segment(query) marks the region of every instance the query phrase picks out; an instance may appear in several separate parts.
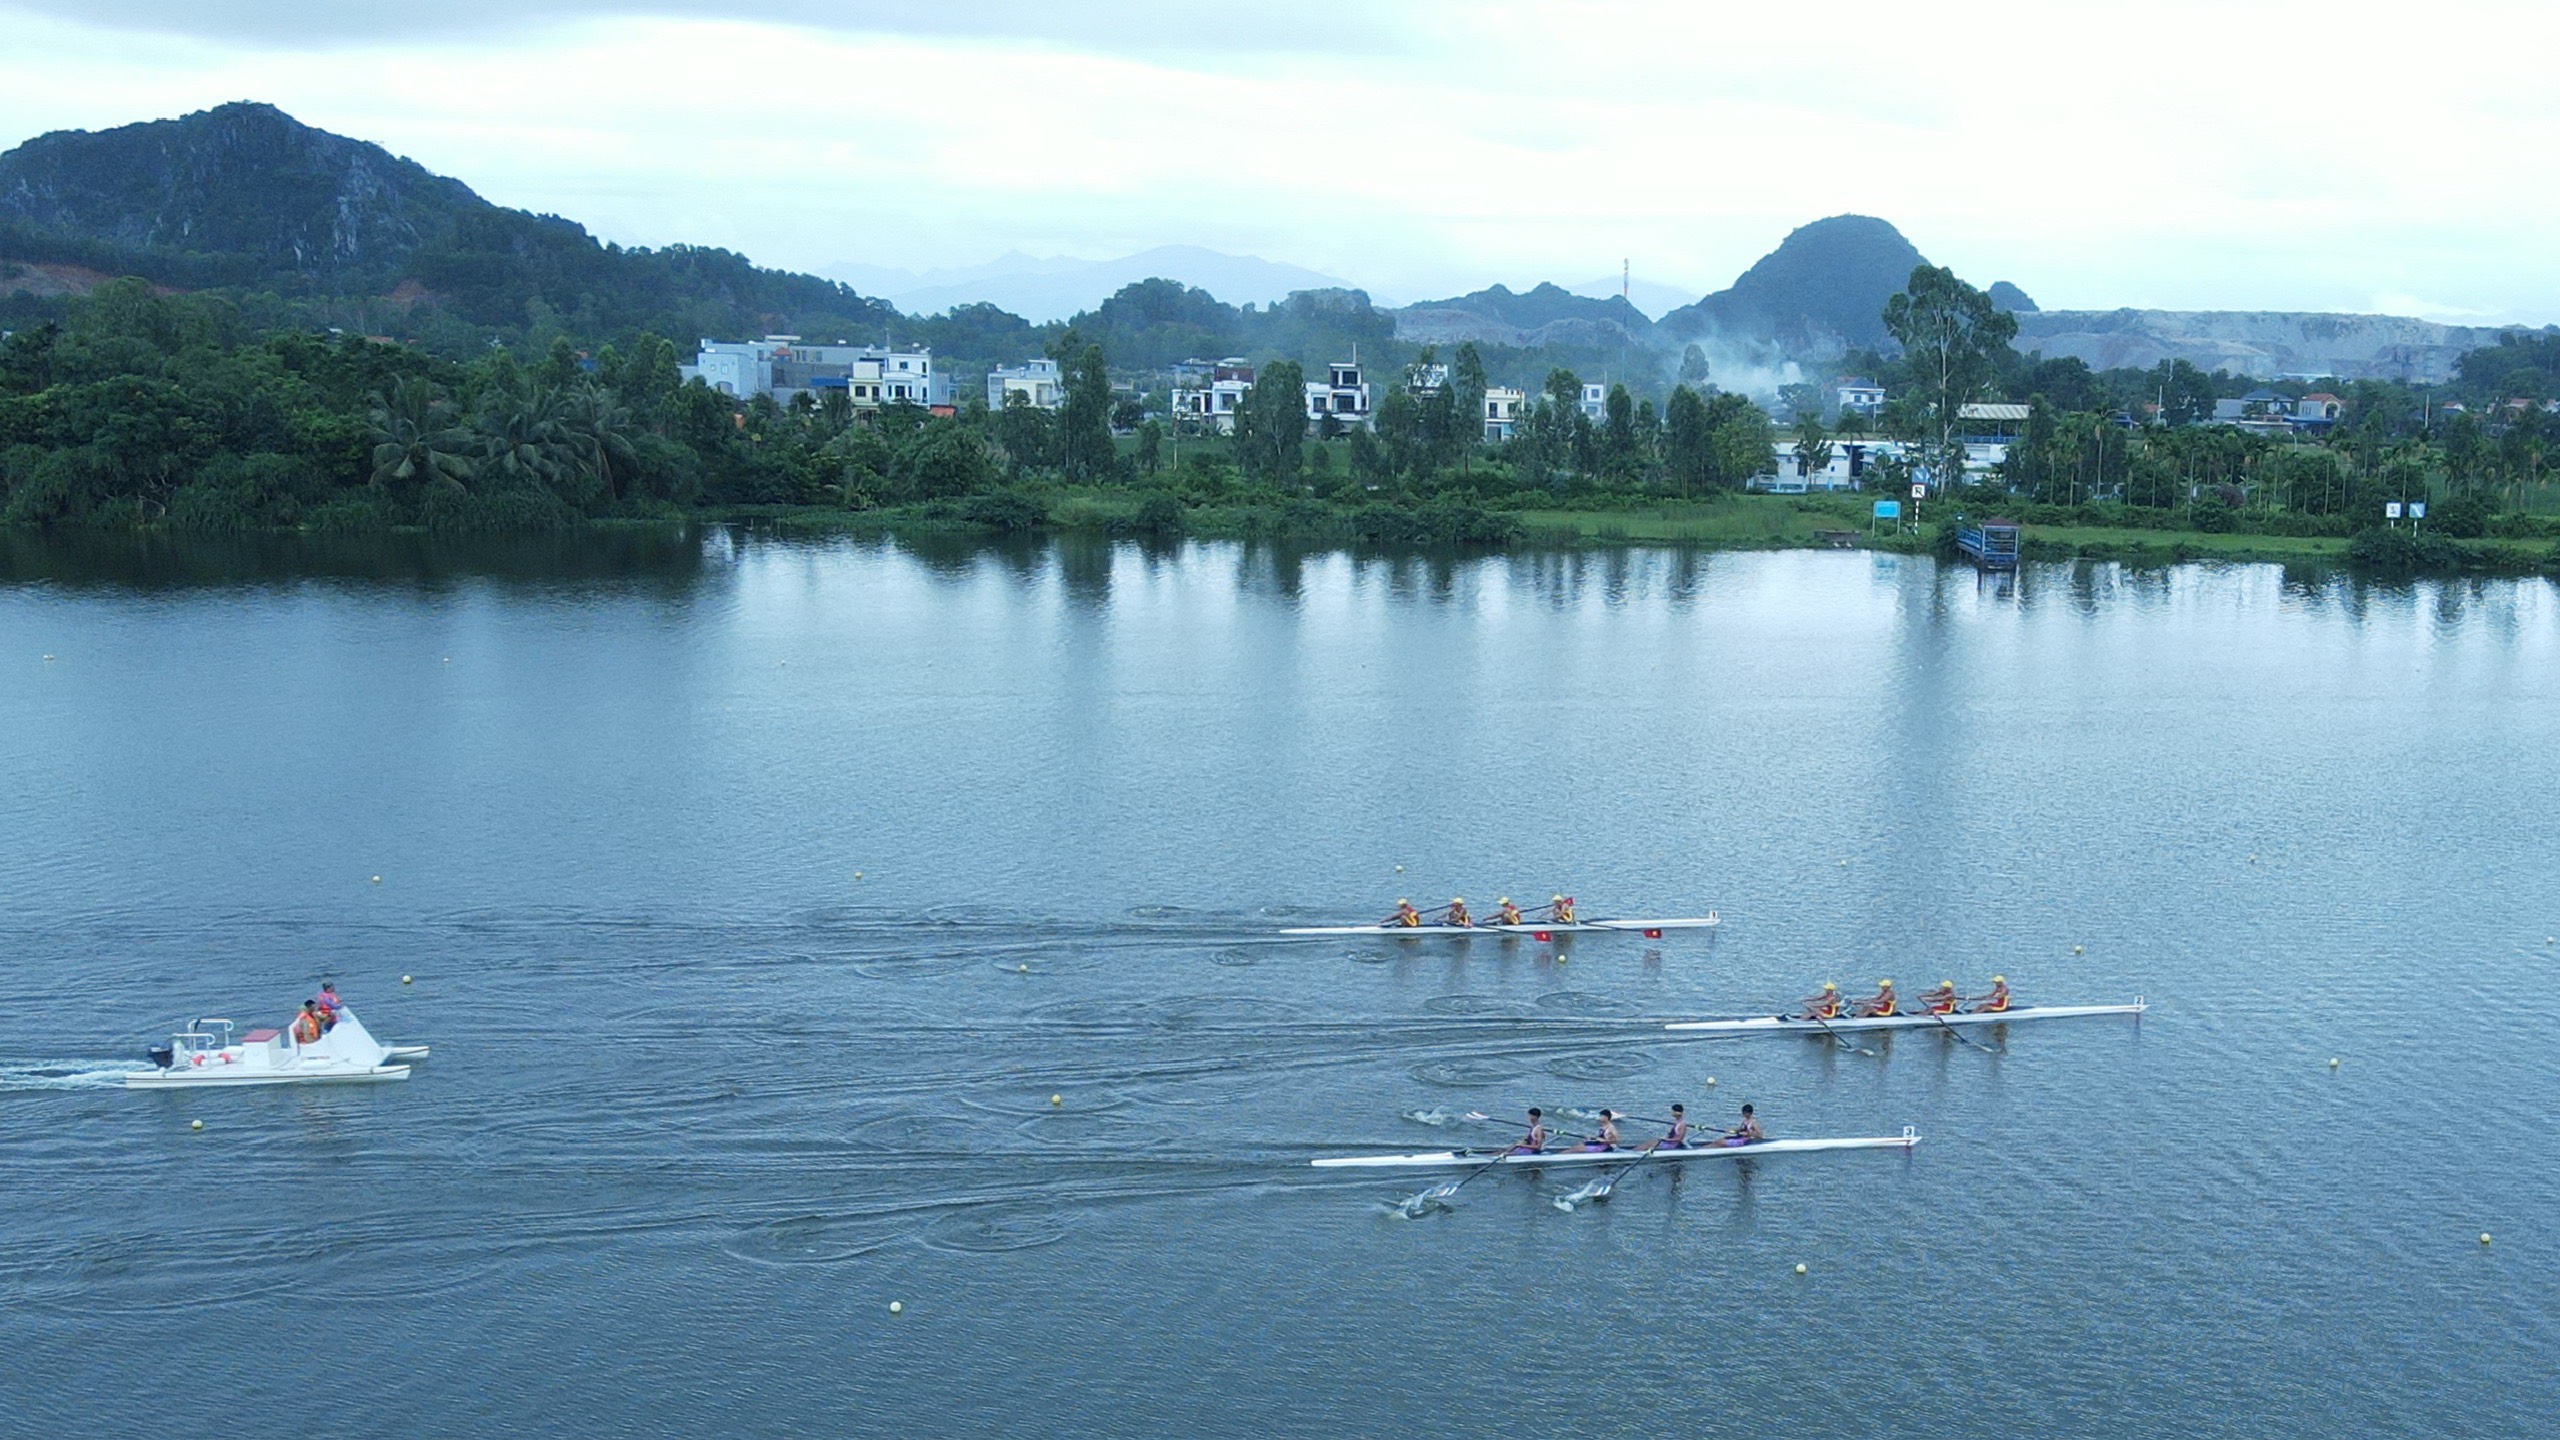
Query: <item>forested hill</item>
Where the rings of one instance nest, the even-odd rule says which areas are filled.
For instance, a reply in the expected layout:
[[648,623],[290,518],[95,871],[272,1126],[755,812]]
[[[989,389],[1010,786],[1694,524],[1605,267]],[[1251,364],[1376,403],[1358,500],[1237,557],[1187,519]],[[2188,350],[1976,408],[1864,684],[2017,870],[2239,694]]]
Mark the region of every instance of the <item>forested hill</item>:
[[1040,337],[1027,322],[989,307],[969,307],[930,322],[907,322],[893,306],[832,280],[757,267],[733,252],[703,248],[627,249],[599,242],[573,221],[491,205],[465,186],[371,144],[306,126],[269,104],[235,103],[172,120],[36,137],[0,157],[0,291],[28,306],[30,266],[137,275],[166,287],[266,293],[305,307],[327,302],[330,322],[459,347],[500,331],[512,339],[553,329],[590,337],[644,331],[679,337],[784,331],[868,339],[898,335],[1001,358],[1039,353]]

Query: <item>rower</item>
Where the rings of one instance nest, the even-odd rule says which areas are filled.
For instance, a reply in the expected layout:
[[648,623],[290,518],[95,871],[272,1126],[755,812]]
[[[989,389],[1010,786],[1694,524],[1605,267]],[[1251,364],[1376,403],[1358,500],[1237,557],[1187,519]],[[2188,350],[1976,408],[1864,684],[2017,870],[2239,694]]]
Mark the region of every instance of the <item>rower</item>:
[[1453,897],[1445,913],[1444,924],[1460,927],[1469,927],[1473,924],[1470,914],[1462,897]]
[[1560,925],[1570,925],[1575,923],[1575,900],[1571,897],[1559,894],[1553,897],[1550,907],[1554,922]]
[[1840,1001],[1836,983],[1826,982],[1818,994],[1801,1002],[1800,1018],[1806,1020],[1828,1020],[1840,1017]]
[[2010,991],[2004,976],[1994,975],[1990,990],[1984,995],[1973,999],[1968,1009],[1976,1013],[2004,1013],[2009,1010],[2011,1003]]
[[1584,1149],[1594,1151],[1613,1151],[1620,1147],[1620,1137],[1613,1110],[1603,1109],[1599,1115],[1599,1123],[1595,1133],[1585,1144]]
[[1868,1018],[1891,1017],[1896,1013],[1897,1002],[1893,983],[1889,978],[1880,980],[1878,994],[1860,1001],[1852,1013],[1855,1018]]
[[1399,899],[1395,913],[1386,923],[1391,926],[1406,927],[1419,927],[1424,923],[1422,915],[1411,903],[1409,899]]
[[1725,1131],[1724,1135],[1734,1143],[1743,1144],[1756,1143],[1766,1138],[1750,1104],[1746,1103],[1741,1107],[1739,1123]]
[[1499,923],[1508,926],[1518,926],[1524,923],[1521,911],[1506,895],[1498,901]]
[[1543,1152],[1548,1133],[1544,1126],[1541,1109],[1532,1106],[1527,1113],[1529,1126],[1522,1140],[1512,1148],[1512,1153],[1538,1154]]
[[1670,1108],[1670,1122],[1665,1134],[1650,1147],[1656,1149],[1662,1148],[1683,1149],[1688,1148],[1689,1123],[1685,1117],[1685,1106],[1675,1102]]
[[1945,1015],[1957,1013],[1959,1001],[1954,982],[1950,979],[1924,995],[1924,1012],[1933,1015]]

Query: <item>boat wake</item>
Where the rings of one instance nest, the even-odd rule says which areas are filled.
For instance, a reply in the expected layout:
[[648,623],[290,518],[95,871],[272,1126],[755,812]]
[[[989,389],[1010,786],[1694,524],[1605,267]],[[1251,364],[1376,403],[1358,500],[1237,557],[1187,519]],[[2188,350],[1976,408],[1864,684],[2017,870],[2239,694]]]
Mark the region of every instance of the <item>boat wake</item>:
[[113,1063],[89,1059],[0,1064],[0,1092],[77,1090],[120,1087],[127,1072],[136,1067],[129,1063],[113,1068],[103,1068]]

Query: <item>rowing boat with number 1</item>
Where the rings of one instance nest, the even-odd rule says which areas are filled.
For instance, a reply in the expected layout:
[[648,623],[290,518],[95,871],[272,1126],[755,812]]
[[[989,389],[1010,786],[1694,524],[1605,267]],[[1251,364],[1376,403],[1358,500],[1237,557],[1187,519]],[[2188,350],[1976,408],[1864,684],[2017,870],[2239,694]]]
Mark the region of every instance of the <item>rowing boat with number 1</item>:
[[1789,1015],[1696,1020],[1667,1023],[1667,1031],[1743,1035],[1803,1034],[1816,1035],[1853,1031],[1974,1026],[2021,1021],[2113,1015],[2141,1015],[2148,1007],[2143,997],[2129,1004],[2020,1007],[1998,1012],[1965,1012],[1945,1014],[1911,1013],[1872,1017],[1845,1017],[1816,1022]]
[[1635,932],[1657,939],[1663,931],[1705,929],[1720,926],[1720,917],[1712,911],[1707,916],[1652,919],[1597,919],[1563,923],[1482,923],[1463,926],[1434,923],[1416,925],[1373,924],[1342,926],[1297,927],[1284,929],[1279,934],[1296,937],[1374,935],[1410,939],[1460,937],[1481,934],[1545,936],[1566,933],[1611,932]]
[[1641,1146],[1604,1149],[1571,1148],[1531,1153],[1493,1150],[1451,1150],[1395,1155],[1373,1155],[1317,1158],[1309,1163],[1316,1168],[1441,1169],[1488,1165],[1569,1165],[1623,1163],[1646,1157],[1663,1162],[1710,1158],[1744,1158],[1777,1153],[1800,1153],[1866,1149],[1911,1150],[1921,1138],[1913,1127],[1904,1127],[1899,1136],[1778,1139],[1738,1143],[1709,1141],[1680,1148],[1663,1147],[1647,1152]]

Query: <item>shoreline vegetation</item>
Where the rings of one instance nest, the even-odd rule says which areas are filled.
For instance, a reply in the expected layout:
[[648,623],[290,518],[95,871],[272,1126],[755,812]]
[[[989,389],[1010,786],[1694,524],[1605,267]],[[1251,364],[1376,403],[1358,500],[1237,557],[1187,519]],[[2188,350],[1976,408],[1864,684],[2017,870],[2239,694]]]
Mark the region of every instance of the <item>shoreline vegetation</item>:
[[[2020,521],[2024,560],[2325,562],[2385,573],[2560,574],[2560,481],[2544,476],[2545,451],[2560,437],[2560,338],[2520,335],[2464,359],[2470,407],[2381,382],[2356,382],[2315,433],[2283,423],[2207,424],[2222,378],[2171,363],[2154,372],[2099,372],[2010,350],[2015,321],[1947,272],[1922,266],[1885,312],[1902,354],[1853,356],[1893,398],[1872,418],[1837,411],[1809,384],[1781,397],[1791,424],[1698,375],[1639,398],[1620,382],[1594,404],[1573,371],[1553,370],[1503,444],[1481,442],[1474,420],[1491,380],[1473,345],[1421,359],[1385,382],[1371,428],[1308,421],[1297,360],[1267,359],[1226,434],[1173,427],[1109,367],[1103,344],[1069,329],[1050,347],[1067,381],[1060,407],[852,408],[845,393],[741,400],[680,379],[674,344],[642,330],[584,349],[562,334],[532,356],[498,343],[465,360],[378,338],[261,327],[219,295],[168,294],[138,280],[112,281],[0,345],[0,526],[188,534],[537,533],[603,524],[743,521],[784,531],[1046,533],[1288,540],[1313,545],[1476,549],[1663,544],[1715,549],[1844,547],[1950,554],[1957,516]],[[1747,487],[1788,465],[1819,472],[1844,447],[1878,440],[1862,490],[1769,495]],[[1994,469],[1969,469],[1961,417],[1983,396],[2009,396],[2019,422]],[[1873,505],[1918,483],[1917,517],[1875,528]],[[2415,502],[2432,507],[2424,522],[2383,517]]]

